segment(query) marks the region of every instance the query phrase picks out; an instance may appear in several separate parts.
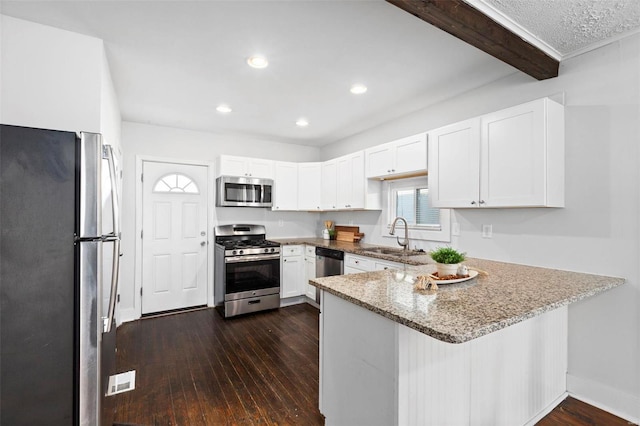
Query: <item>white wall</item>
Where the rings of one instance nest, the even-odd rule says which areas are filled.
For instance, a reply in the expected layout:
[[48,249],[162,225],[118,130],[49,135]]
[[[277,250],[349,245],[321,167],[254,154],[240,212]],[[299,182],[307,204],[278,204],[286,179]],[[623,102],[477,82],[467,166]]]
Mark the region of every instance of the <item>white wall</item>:
[[[136,280],[135,260],[134,255],[137,243],[135,226],[136,212],[136,186],[139,179],[136,175],[136,158],[141,157],[215,163],[216,158],[222,154],[291,161],[317,161],[319,157],[319,148],[249,138],[241,136],[216,134],[127,122],[123,122],[122,128],[123,152],[124,156],[123,167],[124,174],[122,235],[123,253],[121,274],[120,301],[121,318],[126,321],[138,318],[140,314],[139,284]],[[252,223],[261,224],[266,227],[268,238],[302,237],[319,235],[320,229],[319,214],[303,212],[273,212],[269,209],[241,208],[224,208],[214,207],[214,215],[212,227],[219,224],[242,223]]]
[[2,15],[2,96],[1,100],[2,122],[8,124],[62,130],[100,132],[101,82],[103,51],[102,40]]
[[[101,133],[109,144],[120,150],[120,132],[121,116],[102,40],[10,17],[1,16],[1,75],[0,122],[7,124],[70,131],[84,131]],[[104,217],[110,217],[110,197],[106,196],[103,200]],[[105,266],[105,284],[110,281],[110,269]],[[111,254],[107,250],[104,260],[106,266],[111,262]],[[105,290],[108,297],[108,286]]]
[[121,116],[117,98],[112,80],[108,62],[106,56],[106,52],[102,48],[101,69],[101,82],[100,99],[101,103],[100,112],[100,132],[103,136],[105,143],[111,145],[119,152],[121,152]]
[[[461,225],[461,235],[454,238],[451,244],[477,257],[606,275],[624,276],[627,284],[604,294],[572,305],[569,310],[569,391],[586,400],[637,422],[640,417],[640,353],[638,341],[640,336],[639,308],[640,304],[640,172],[639,138],[640,134],[640,35],[635,35],[592,52],[562,62],[558,78],[539,82],[517,73],[496,82],[326,147],[322,153],[324,159],[545,96],[566,97],[566,209],[456,210],[452,219]],[[493,239],[481,239],[482,224],[493,224]],[[369,213],[362,213],[362,220],[367,222],[372,220]],[[357,213],[350,213],[349,219],[358,224]]]

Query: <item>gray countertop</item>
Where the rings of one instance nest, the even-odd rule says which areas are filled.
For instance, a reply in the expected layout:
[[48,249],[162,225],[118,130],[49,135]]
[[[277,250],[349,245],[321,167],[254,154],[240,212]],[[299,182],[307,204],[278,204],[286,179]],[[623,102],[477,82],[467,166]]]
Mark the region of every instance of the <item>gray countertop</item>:
[[463,283],[439,285],[438,290],[415,290],[413,285],[414,277],[435,271],[435,265],[427,264],[430,260],[428,256],[410,256],[402,260],[394,256],[376,255],[363,252],[362,248],[377,247],[372,245],[348,243],[311,238],[276,240],[284,244],[307,244],[332,248],[350,253],[407,263],[407,268],[312,279],[309,283],[321,289],[444,342],[463,343],[557,308],[600,293],[623,284],[625,279],[477,259],[468,259],[463,263],[469,267],[488,272]]

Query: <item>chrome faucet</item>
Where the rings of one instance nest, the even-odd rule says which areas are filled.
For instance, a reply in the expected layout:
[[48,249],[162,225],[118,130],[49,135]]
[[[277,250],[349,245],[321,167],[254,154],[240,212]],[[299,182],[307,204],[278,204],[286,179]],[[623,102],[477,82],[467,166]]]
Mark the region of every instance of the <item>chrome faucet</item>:
[[396,217],[393,222],[391,226],[391,228],[389,232],[390,235],[394,235],[395,231],[395,228],[398,221],[403,221],[405,226],[405,232],[404,239],[401,243],[399,237],[397,237],[397,241],[399,245],[403,247],[403,250],[407,250],[409,246],[408,231],[408,225],[406,219],[402,217]]

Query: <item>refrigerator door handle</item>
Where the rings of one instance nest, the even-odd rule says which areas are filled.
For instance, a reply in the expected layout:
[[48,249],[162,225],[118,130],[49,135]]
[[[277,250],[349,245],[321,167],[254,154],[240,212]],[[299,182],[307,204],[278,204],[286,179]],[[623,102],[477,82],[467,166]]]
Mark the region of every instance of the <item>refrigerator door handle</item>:
[[115,307],[119,277],[120,249],[120,239],[113,240],[112,276],[109,300],[108,314],[106,318],[104,318],[106,322],[103,329],[103,333],[110,333],[115,313]]
[[109,145],[104,145],[103,150],[103,157],[106,158],[108,163],[111,186],[112,213],[113,223],[113,233],[116,237],[120,238],[120,218],[119,207],[118,188],[113,147]]
[[103,145],[103,157],[107,160],[109,171],[112,208],[113,233],[103,236],[103,241],[113,241],[112,270],[108,312],[103,329],[105,333],[109,333],[111,330],[115,313],[115,308],[119,278],[120,250],[120,216],[119,207],[118,186],[113,147],[109,145]]

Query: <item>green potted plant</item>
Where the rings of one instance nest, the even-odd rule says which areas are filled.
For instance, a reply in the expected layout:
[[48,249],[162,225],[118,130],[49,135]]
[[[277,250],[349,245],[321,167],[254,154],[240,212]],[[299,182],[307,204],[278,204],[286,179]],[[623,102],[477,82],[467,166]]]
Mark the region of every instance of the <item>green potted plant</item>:
[[456,275],[461,262],[465,260],[466,253],[459,252],[451,247],[439,247],[430,252],[430,256],[436,263],[438,275],[440,277],[451,275]]

